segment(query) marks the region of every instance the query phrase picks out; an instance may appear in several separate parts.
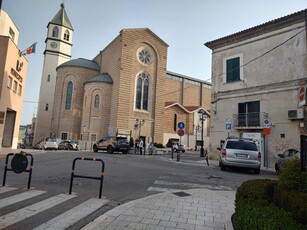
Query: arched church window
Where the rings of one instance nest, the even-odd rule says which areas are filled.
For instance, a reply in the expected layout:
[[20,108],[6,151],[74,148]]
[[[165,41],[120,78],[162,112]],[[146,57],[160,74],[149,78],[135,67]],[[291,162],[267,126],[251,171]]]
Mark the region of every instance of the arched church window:
[[69,41],[69,32],[67,29],[64,34],[64,40]]
[[59,32],[59,30],[57,26],[55,26],[52,31],[52,37],[56,37],[57,39]]
[[139,74],[137,79],[136,92],[136,98],[135,105],[136,109],[145,110],[147,111],[148,109],[149,88],[149,79],[150,75],[146,72],[142,72],[144,73]]
[[98,94],[95,96],[94,107],[97,108],[98,108],[100,104],[100,97]]
[[73,85],[74,84],[70,81],[67,85],[66,97],[65,110],[69,110],[71,109],[72,99]]

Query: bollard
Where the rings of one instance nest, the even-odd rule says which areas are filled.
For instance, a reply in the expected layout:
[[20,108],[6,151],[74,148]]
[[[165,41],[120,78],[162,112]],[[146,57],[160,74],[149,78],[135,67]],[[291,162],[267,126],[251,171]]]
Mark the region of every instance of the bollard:
[[[104,170],[105,164],[103,160],[95,158],[91,158],[79,157],[77,158],[75,158],[72,165],[71,176],[69,191],[69,196],[72,192],[73,180],[74,177],[81,178],[91,179],[100,180],[99,197],[100,199],[102,195],[103,180],[104,176]],[[102,166],[100,174],[100,177],[85,176],[81,175],[76,175],[75,172],[75,164],[77,160],[96,161],[97,161],[101,162]]]
[[[34,160],[32,155],[22,151],[19,153],[11,153],[7,154],[5,162],[4,174],[3,179],[3,184],[1,185],[5,186],[6,180],[7,171],[12,171],[18,174],[25,172],[29,173],[28,184],[27,189],[30,189],[32,173],[33,163]],[[9,158],[10,156],[14,156],[13,157],[11,161],[11,168],[8,168],[8,164]],[[30,166],[28,170],[28,158],[26,157],[30,157],[31,161],[30,162]]]
[[181,161],[180,160],[180,152],[181,151],[177,150],[177,162]]

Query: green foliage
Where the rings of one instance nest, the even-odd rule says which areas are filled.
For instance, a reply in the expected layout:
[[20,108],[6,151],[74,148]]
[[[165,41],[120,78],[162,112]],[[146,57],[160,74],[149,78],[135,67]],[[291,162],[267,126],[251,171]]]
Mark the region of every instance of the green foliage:
[[264,179],[258,179],[256,180],[246,181],[238,188],[236,193],[235,208],[235,219],[236,229],[263,229],[267,230],[284,229],[307,229],[307,194],[297,191],[288,189],[279,185],[279,181]]
[[273,202],[274,200],[274,189],[277,184],[277,181],[275,181],[267,179],[255,179],[257,180],[252,180],[244,182],[237,190],[236,195],[236,203],[241,202],[245,202],[249,200],[257,201],[257,202],[262,204],[263,205],[267,205]]
[[154,143],[154,146],[157,148],[166,148],[162,145],[164,144],[158,143]]
[[291,191],[279,186],[278,185],[275,189],[276,199],[275,204],[280,208],[281,208],[290,213],[293,213],[293,218],[297,220],[297,222],[307,225],[307,194],[305,193],[301,193],[297,191]]
[[295,159],[288,161],[278,177],[278,185],[286,189],[291,190],[307,193],[307,172],[301,172],[300,164],[300,160],[296,158]]
[[306,229],[307,226],[304,226],[295,222],[292,217],[290,213],[271,205],[269,206],[263,206],[258,204],[255,200],[254,202],[242,202],[236,205],[235,223],[236,223],[235,229],[240,230],[277,230],[275,229],[282,230],[291,230]]

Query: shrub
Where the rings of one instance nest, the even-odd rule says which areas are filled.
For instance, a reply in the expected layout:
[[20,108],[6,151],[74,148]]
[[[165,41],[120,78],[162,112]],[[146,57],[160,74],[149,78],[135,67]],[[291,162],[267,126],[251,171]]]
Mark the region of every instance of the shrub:
[[287,212],[272,205],[268,206],[261,206],[258,202],[254,201],[255,202],[242,202],[236,205],[235,222],[236,224],[235,229],[240,230],[246,230],[244,229],[253,230],[277,230],[275,229],[282,230],[291,230],[306,229],[306,226],[296,223],[293,219],[290,213]]
[[293,214],[293,218],[297,220],[297,222],[307,225],[307,195],[306,193],[302,193],[295,191],[288,190],[282,187],[278,186],[275,189],[276,199],[275,204],[279,207]]
[[249,200],[255,201],[256,200],[259,204],[266,205],[271,204],[274,200],[274,189],[277,185],[277,181],[275,181],[267,179],[255,179],[257,180],[253,180],[247,181],[241,184],[241,186],[237,189],[235,202],[237,203],[241,202],[245,202]]
[[132,136],[130,139],[130,141],[129,146],[132,147],[134,147],[134,140]]
[[164,144],[158,143],[154,143],[154,146],[157,148],[166,148],[162,145]]
[[301,192],[307,193],[307,172],[301,172],[300,165],[300,160],[296,158],[287,162],[286,161],[285,167],[281,172],[278,177],[278,185],[289,190],[293,190]]

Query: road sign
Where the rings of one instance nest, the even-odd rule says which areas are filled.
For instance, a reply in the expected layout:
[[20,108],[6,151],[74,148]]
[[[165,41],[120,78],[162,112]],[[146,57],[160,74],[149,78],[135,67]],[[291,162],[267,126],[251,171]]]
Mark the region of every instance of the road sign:
[[263,124],[263,128],[270,128],[270,123],[269,119],[264,119]]
[[185,126],[186,125],[182,122],[180,122],[179,121],[178,126],[179,129],[183,129]]
[[179,129],[177,132],[179,136],[184,136],[184,130],[183,129]]
[[227,132],[231,132],[232,128],[232,126],[230,122],[226,122],[226,130]]

